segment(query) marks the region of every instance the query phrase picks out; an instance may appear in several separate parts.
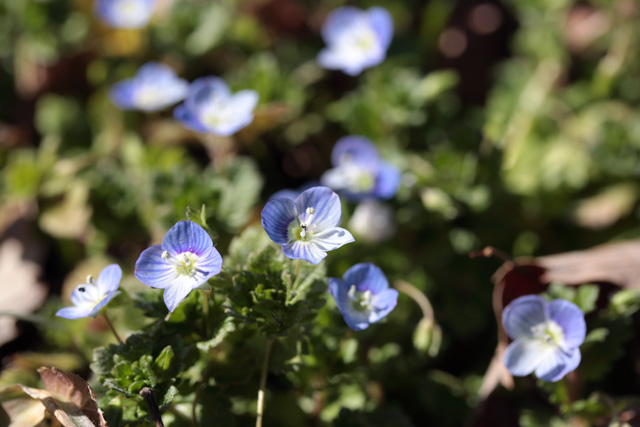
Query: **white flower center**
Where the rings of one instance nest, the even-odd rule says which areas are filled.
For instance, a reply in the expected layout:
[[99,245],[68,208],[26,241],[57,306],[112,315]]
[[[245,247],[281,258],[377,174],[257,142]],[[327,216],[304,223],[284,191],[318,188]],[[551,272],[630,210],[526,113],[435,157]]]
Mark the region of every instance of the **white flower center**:
[[373,296],[370,290],[362,291],[357,291],[356,285],[352,285],[348,292],[348,296],[352,303],[352,307],[357,311],[368,311],[372,309]]
[[555,322],[549,319],[547,322],[538,324],[531,328],[531,332],[534,337],[539,340],[550,346],[562,349],[565,347],[564,332],[562,328]]
[[172,256],[168,251],[164,251],[161,256],[170,264],[174,266],[176,271],[180,275],[185,275],[190,277],[194,277],[198,273],[205,275],[208,273],[198,267],[199,256],[191,252],[185,252],[181,253],[176,256]]
[[306,211],[306,217],[304,221],[302,221],[298,218],[297,220],[292,221],[289,227],[288,234],[290,241],[294,241],[298,240],[305,241],[310,241],[316,228],[316,226],[313,222],[316,214],[316,210],[312,207],[307,207],[305,213]]

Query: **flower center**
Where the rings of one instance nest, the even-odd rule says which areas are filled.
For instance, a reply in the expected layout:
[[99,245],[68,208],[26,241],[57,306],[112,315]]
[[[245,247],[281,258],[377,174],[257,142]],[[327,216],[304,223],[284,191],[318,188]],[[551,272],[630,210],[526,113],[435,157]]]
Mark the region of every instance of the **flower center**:
[[531,331],[534,337],[542,341],[548,345],[560,348],[564,348],[564,333],[561,327],[554,321],[548,320],[547,322],[539,324],[531,328]]
[[367,311],[371,310],[373,296],[370,290],[362,291],[357,291],[356,286],[352,285],[349,290],[348,295],[349,299],[352,301],[352,306],[354,310],[361,312]]
[[197,263],[200,257],[190,252],[184,252],[174,257],[167,251],[162,252],[162,258],[168,262],[175,267],[176,271],[179,275],[185,275],[191,277],[196,276],[194,275],[198,272],[206,273],[201,270],[197,268]]
[[312,207],[307,207],[306,212],[306,217],[304,221],[300,221],[300,219],[291,222],[288,230],[288,234],[290,241],[297,240],[306,241],[310,241],[313,235],[313,231],[316,227],[312,222],[316,214],[316,210]]

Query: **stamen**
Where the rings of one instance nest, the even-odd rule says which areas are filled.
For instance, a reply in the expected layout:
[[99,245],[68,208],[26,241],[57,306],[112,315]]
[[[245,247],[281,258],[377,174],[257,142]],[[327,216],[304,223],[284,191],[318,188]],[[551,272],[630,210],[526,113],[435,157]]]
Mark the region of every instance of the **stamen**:
[[85,292],[86,290],[84,286],[80,286],[79,288],[78,286],[78,291],[81,292]]
[[86,283],[89,284],[94,284],[94,279],[92,275],[90,274],[88,275],[87,275],[86,279]]
[[349,290],[348,293],[349,298],[353,300],[355,297],[356,290],[356,286],[354,285],[352,285]]
[[168,260],[170,257],[170,255],[168,251],[163,251],[162,255],[160,256],[164,259]]

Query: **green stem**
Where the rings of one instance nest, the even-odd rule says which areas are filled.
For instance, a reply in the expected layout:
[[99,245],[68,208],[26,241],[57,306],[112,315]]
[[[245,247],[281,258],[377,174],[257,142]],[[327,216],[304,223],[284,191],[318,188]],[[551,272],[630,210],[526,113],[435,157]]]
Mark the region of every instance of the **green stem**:
[[256,427],[262,427],[262,423],[264,410],[264,399],[266,384],[270,354],[275,338],[271,338],[268,342],[266,347],[263,365],[261,375],[260,382],[260,386],[258,394],[257,409]]
[[418,289],[414,286],[404,281],[396,281],[394,284],[396,289],[404,293],[416,302],[421,309],[423,314],[423,317],[432,321],[435,323],[435,318],[434,314],[433,309],[427,297]]
[[294,285],[299,273],[302,260],[298,258],[294,274],[292,280],[292,286]]
[[208,339],[208,334],[209,314],[209,310],[208,295],[207,291],[203,290],[201,290],[201,294],[203,298],[203,325],[204,337]]
[[120,338],[113,325],[106,313],[106,311],[103,311],[102,314],[107,323],[111,330],[114,335],[120,344],[123,344],[123,342],[121,338]]

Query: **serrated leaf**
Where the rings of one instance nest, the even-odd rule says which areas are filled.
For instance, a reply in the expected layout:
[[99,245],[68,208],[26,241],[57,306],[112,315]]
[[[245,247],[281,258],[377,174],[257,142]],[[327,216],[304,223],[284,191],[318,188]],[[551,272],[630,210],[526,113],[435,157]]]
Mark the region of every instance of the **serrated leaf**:
[[153,365],[153,370],[159,377],[163,377],[164,375],[169,373],[172,367],[175,357],[175,355],[172,346],[168,346],[163,349],[158,357],[154,360]]

